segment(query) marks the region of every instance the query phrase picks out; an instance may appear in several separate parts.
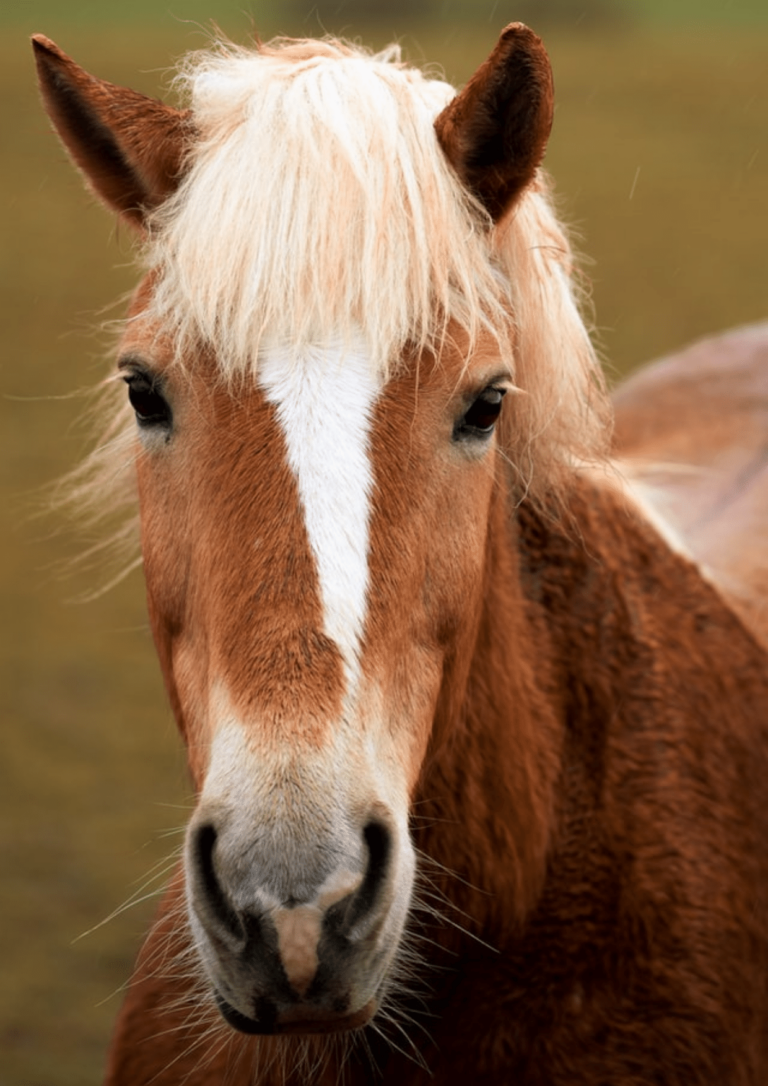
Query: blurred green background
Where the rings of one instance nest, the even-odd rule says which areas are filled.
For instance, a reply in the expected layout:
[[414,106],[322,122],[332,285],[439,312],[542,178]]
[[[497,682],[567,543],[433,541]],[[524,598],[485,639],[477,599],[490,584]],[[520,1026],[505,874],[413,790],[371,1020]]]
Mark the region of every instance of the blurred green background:
[[75,1086],[99,1081],[112,1020],[153,905],[148,899],[76,942],[133,894],[145,898],[144,878],[178,846],[190,799],[179,743],[165,701],[144,616],[142,583],[138,573],[93,603],[74,602],[81,592],[100,583],[98,571],[64,576],[58,563],[83,545],[54,518],[31,519],[42,487],[75,463],[87,445],[79,393],[105,372],[108,339],[98,329],[133,282],[130,236],[85,193],[48,129],[37,100],[27,35],[42,30],[96,74],[161,95],[172,58],[205,42],[210,19],[239,41],[256,28],[261,35],[340,32],[377,45],[397,36],[414,62],[442,65],[450,80],[463,82],[486,55],[505,22],[522,17],[545,36],[554,65],[558,105],[547,165],[556,178],[562,215],[574,225],[587,254],[603,353],[614,376],[702,334],[768,316],[766,257],[768,250],[768,6],[764,0],[373,0],[325,0],[310,7],[301,0],[131,0],[131,4],[74,0],[6,0],[0,12],[0,52],[3,238],[0,256],[3,316],[2,393],[2,662],[3,734],[0,782],[3,851],[0,907],[0,1086]]

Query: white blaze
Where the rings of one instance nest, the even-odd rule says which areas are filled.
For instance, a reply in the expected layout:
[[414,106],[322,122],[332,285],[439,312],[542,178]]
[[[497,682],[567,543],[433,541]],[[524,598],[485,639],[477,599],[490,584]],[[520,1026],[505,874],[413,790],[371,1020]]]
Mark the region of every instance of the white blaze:
[[265,348],[259,362],[258,379],[268,401],[273,404],[287,444],[289,464],[297,480],[309,540],[316,563],[324,615],[324,632],[339,645],[351,676],[356,675],[359,646],[366,614],[368,579],[369,509],[373,481],[369,453],[369,439],[373,406],[382,386],[362,345],[314,347],[297,352],[291,348],[273,344]]

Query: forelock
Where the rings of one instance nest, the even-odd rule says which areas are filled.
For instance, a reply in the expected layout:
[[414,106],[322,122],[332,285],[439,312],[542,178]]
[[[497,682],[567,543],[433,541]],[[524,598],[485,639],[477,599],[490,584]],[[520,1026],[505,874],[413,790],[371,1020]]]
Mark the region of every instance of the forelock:
[[492,258],[487,217],[463,189],[441,151],[432,123],[454,92],[450,85],[402,65],[396,47],[375,56],[340,41],[274,43],[252,51],[228,47],[197,56],[186,64],[179,79],[188,96],[198,137],[190,151],[187,174],[178,191],[153,218],[147,261],[157,274],[155,309],[182,344],[195,336],[214,346],[226,374],[254,370],[264,335],[303,350],[307,345],[365,337],[373,364],[386,375],[408,343],[421,348],[435,343],[453,318],[474,337],[483,325],[498,329],[504,314],[503,288]]

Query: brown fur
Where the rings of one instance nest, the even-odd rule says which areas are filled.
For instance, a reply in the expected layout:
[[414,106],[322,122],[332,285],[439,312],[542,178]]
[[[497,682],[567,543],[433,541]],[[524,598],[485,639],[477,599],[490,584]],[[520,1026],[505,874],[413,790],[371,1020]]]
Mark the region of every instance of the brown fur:
[[[194,376],[175,371],[176,401],[188,404],[186,416],[180,410],[176,423],[188,431],[184,457],[166,466],[161,457],[140,459],[138,464],[139,502],[147,514],[142,520],[142,542],[151,622],[178,721],[189,747],[193,777],[198,788],[202,785],[209,739],[194,707],[206,704],[212,675],[225,680],[237,708],[247,716],[254,702],[254,676],[258,676],[258,711],[271,714],[281,737],[316,744],[321,721],[340,710],[341,668],[337,647],[319,633],[320,611],[315,572],[301,518],[295,481],[279,450],[283,442],[268,406],[254,389],[234,396],[214,384],[210,369],[202,364]],[[245,590],[256,547],[268,564],[268,573],[252,579],[252,591]],[[269,447],[276,470],[263,471],[263,457]],[[208,669],[199,670],[200,652],[207,654]],[[194,471],[195,462],[207,465],[204,473]],[[254,545],[253,526],[258,524],[258,542]]]

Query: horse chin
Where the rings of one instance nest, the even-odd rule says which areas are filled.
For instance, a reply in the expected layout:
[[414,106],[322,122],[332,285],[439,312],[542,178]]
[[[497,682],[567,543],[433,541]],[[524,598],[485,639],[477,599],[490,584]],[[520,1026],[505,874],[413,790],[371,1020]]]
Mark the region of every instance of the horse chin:
[[372,1019],[378,1008],[377,998],[371,998],[362,1008],[351,1014],[333,1015],[310,1006],[298,1006],[280,1010],[268,1000],[259,1001],[259,1019],[251,1018],[238,1011],[217,994],[216,1004],[224,1020],[236,1031],[250,1035],[294,1035],[325,1034],[354,1031],[363,1027]]

